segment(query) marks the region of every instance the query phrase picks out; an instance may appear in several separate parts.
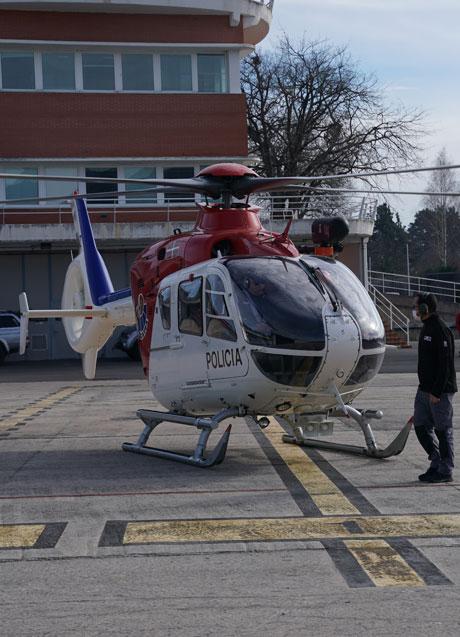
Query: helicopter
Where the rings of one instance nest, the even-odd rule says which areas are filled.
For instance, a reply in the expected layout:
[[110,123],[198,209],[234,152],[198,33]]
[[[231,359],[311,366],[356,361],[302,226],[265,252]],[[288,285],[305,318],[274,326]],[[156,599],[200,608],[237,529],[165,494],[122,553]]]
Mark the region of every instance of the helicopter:
[[[115,291],[93,235],[85,197],[76,193],[70,199],[79,248],[66,273],[60,309],[30,310],[25,291],[19,297],[21,317],[21,354],[25,349],[29,318],[61,318],[70,347],[81,354],[85,378],[95,378],[98,352],[118,326],[137,325],[142,366],[153,395],[166,411],[139,409],[136,413],[145,425],[136,443],[123,443],[124,451],[164,458],[201,467],[210,467],[224,461],[232,425],[228,426],[211,452],[206,451],[209,436],[223,421],[236,417],[251,418],[264,429],[275,416],[285,429],[284,442],[383,458],[399,454],[405,446],[412,424],[408,422],[386,448],[378,447],[369,420],[383,418],[380,410],[361,410],[350,405],[380,370],[385,352],[385,334],[381,318],[360,279],[335,257],[339,245],[348,233],[347,221],[340,217],[316,219],[312,227],[313,246],[301,254],[289,237],[290,221],[282,233],[269,232],[260,224],[259,208],[250,204],[249,197],[252,193],[298,187],[308,181],[307,177],[261,178],[248,166],[222,163],[209,166],[190,179],[156,180],[127,180],[162,192],[185,191],[203,194],[206,203],[199,203],[195,227],[189,232],[175,231],[173,235],[146,248],[135,260],[130,270],[130,288]],[[148,446],[149,435],[164,421],[195,427],[199,433],[195,448],[190,455]],[[365,446],[345,445],[307,437],[314,428],[327,428],[337,416],[356,422],[364,436]]]

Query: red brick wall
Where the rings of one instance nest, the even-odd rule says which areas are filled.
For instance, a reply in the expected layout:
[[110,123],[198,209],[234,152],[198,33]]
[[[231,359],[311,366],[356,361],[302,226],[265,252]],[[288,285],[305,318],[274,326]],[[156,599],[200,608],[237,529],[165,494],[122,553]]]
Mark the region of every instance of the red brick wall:
[[0,158],[41,157],[106,157],[245,156],[247,151],[246,109],[244,96],[237,94],[213,95],[188,94],[184,95],[170,94],[159,95],[119,94],[15,93],[0,93]]
[[130,42],[180,43],[184,42],[197,43],[243,43],[244,39],[242,24],[237,27],[230,27],[228,16],[220,16],[132,14],[72,13],[57,12],[0,10],[0,38],[9,39],[31,39],[40,40]]

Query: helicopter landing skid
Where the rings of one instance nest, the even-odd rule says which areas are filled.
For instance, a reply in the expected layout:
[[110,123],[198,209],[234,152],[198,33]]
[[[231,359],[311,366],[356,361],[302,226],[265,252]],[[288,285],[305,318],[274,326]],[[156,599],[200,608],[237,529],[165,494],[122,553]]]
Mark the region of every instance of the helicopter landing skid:
[[[382,449],[378,447],[371,427],[367,420],[371,418],[381,419],[382,415],[381,411],[359,410],[344,404],[343,411],[346,411],[346,415],[354,419],[359,425],[365,437],[366,447],[356,445],[344,444],[318,440],[311,438],[305,438],[302,426],[294,426],[283,418],[279,418],[283,423],[288,425],[294,433],[291,435],[287,434],[282,437],[284,442],[298,445],[359,455],[367,456],[373,458],[382,459],[401,454],[404,448],[412,426],[412,417],[388,446]],[[345,413],[332,413],[333,416],[343,417]]]
[[[240,409],[227,409],[223,410],[211,418],[185,416],[168,412],[161,412],[142,409],[137,411],[137,416],[144,422],[145,426],[136,443],[123,443],[122,448],[125,451],[158,457],[204,468],[219,464],[224,460],[231,431],[231,425],[228,426],[215,447],[208,457],[204,457],[208,439],[212,431],[218,427],[219,423],[227,418],[240,415]],[[195,427],[200,430],[199,438],[194,453],[190,455],[168,450],[146,446],[147,441],[155,428],[162,422],[171,422]]]

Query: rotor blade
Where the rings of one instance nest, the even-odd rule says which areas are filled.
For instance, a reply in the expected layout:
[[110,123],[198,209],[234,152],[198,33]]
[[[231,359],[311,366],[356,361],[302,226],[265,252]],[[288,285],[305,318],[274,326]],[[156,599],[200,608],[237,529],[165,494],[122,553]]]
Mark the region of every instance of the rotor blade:
[[283,177],[260,177],[247,175],[243,177],[226,176],[220,177],[205,175],[184,179],[121,179],[117,178],[40,175],[5,173],[0,173],[0,178],[21,180],[28,179],[52,181],[111,183],[141,184],[147,186],[163,186],[171,188],[178,192],[187,191],[204,194],[216,199],[224,193],[229,194],[241,199],[250,194],[256,192],[281,190],[290,185],[303,184],[314,181],[325,181],[341,179],[352,179],[434,171],[459,169],[460,165],[446,165],[420,168],[408,168],[356,173],[352,174],[348,173],[343,174],[329,175]]
[[255,192],[264,191],[272,191],[281,190],[287,186],[292,185],[300,184],[313,181],[324,181],[342,179],[352,179],[368,177],[375,177],[402,174],[432,171],[460,169],[460,165],[449,165],[445,166],[440,166],[417,168],[409,168],[359,173],[350,173],[331,175],[304,176],[286,177],[257,177],[247,176],[239,178],[233,182],[231,189],[235,196],[242,198],[247,195]]
[[288,186],[285,190],[292,190],[292,192],[297,192],[301,190],[318,193],[355,193],[371,195],[387,194],[402,195],[433,196],[460,197],[460,192],[436,192],[428,191],[430,192],[387,190],[346,189],[338,188],[320,188],[304,186]]
[[184,179],[128,179],[100,177],[88,177],[36,174],[38,175],[9,173],[0,173],[0,179],[16,179],[20,180],[27,179],[51,181],[63,181],[76,183],[81,182],[89,183],[93,182],[100,183],[119,183],[136,184],[168,187],[180,192],[185,190],[193,192],[206,194],[212,197],[219,197],[225,187],[221,181],[207,176]]
[[144,193],[167,193],[176,192],[175,188],[165,187],[154,187],[156,188],[138,189],[127,191],[110,191],[95,193],[77,193],[59,196],[22,198],[5,200],[0,201],[0,205],[5,205],[21,203],[56,201],[69,202],[73,199],[81,198],[86,199],[99,199],[103,197],[107,198],[116,196],[129,194],[130,195]]

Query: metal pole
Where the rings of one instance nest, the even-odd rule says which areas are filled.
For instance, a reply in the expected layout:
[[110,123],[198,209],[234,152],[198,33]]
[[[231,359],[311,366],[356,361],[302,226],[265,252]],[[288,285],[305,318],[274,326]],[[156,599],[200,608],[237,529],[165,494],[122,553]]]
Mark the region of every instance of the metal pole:
[[407,267],[408,287],[408,296],[411,296],[410,281],[410,270],[409,251],[409,245],[410,244],[406,243],[406,263]]

